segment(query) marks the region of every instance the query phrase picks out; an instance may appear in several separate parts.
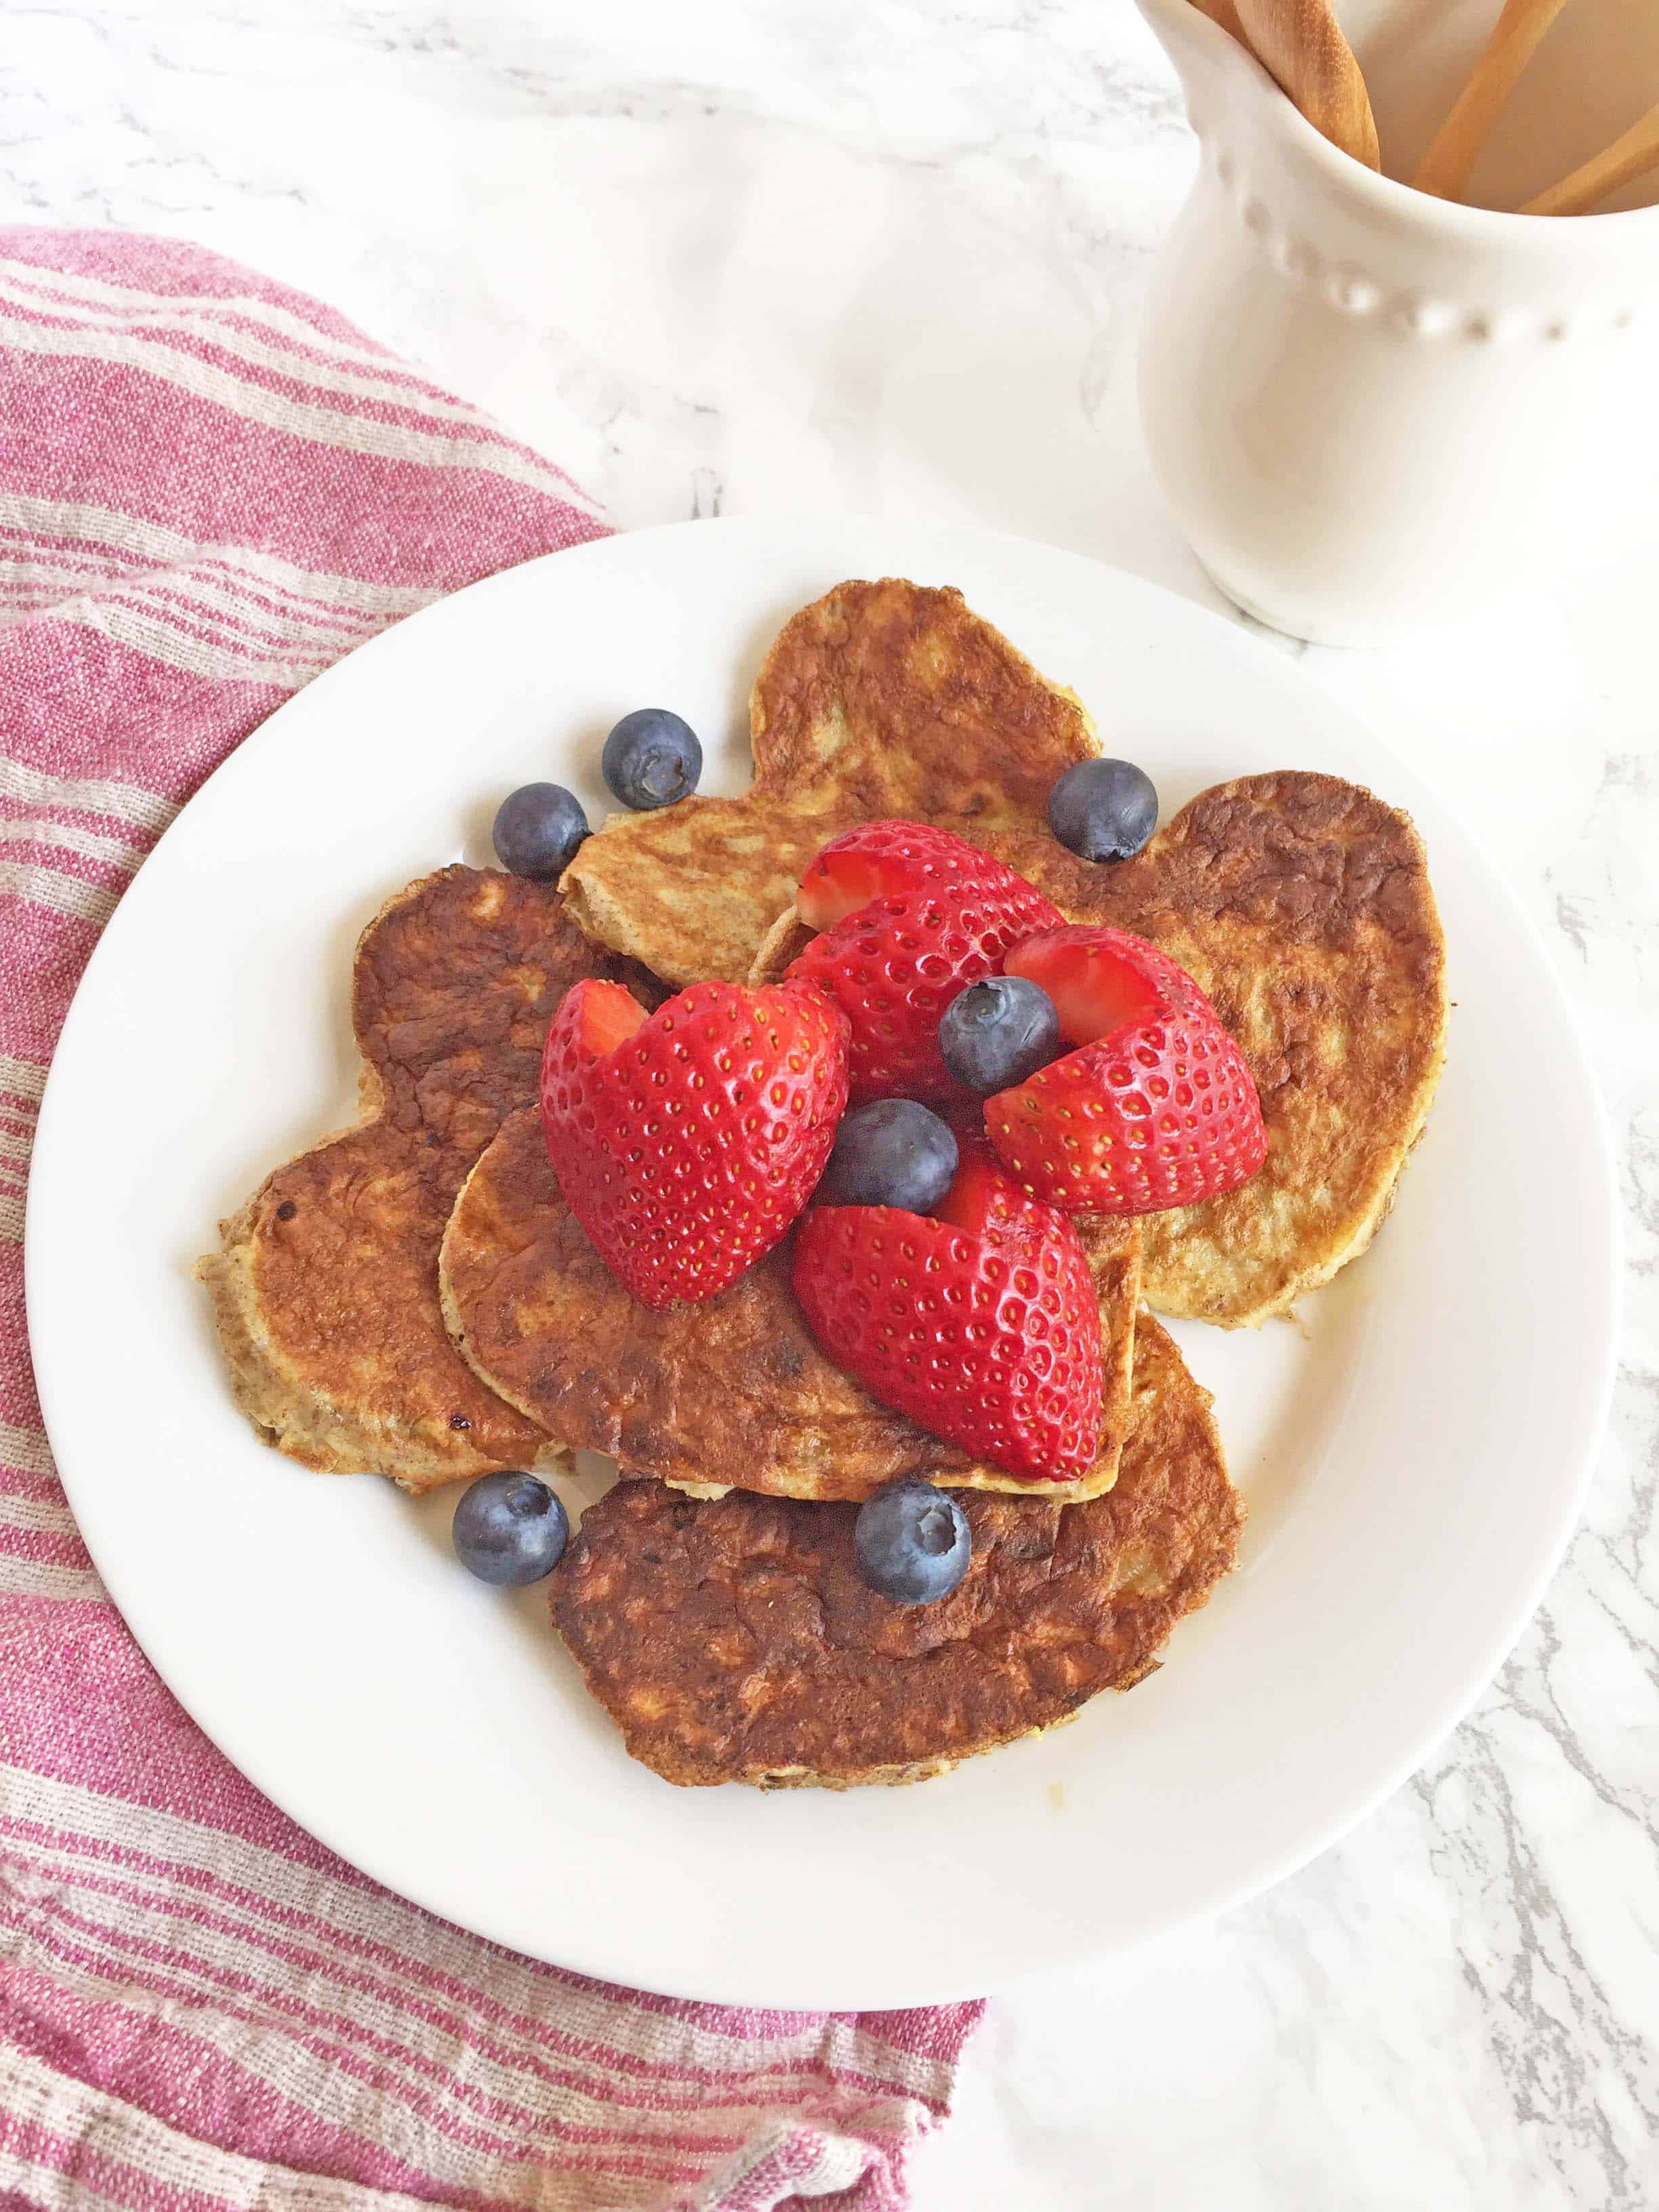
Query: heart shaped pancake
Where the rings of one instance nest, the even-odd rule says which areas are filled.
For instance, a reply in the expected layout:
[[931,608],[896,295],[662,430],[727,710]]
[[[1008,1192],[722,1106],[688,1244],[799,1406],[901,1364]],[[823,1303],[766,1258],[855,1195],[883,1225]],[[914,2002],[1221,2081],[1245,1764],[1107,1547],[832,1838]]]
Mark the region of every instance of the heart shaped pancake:
[[1361,787],[1328,775],[1286,770],[1213,786],[1182,810],[1133,860],[1100,866],[1079,860],[1048,836],[987,838],[997,854],[1039,887],[1071,921],[1126,928],[1159,945],[1198,981],[1240,1046],[1256,1084],[1269,1138],[1266,1166],[1241,1187],[1197,1206],[1143,1217],[1145,1297],[1159,1311],[1237,1327],[1280,1314],[1364,1250],[1388,1211],[1407,1155],[1422,1131],[1443,1063],[1448,1008],[1443,940],[1421,842],[1410,819]]
[[844,583],[793,617],[763,661],[750,698],[754,784],[741,799],[691,798],[653,812],[615,814],[582,845],[561,883],[574,919],[601,945],[630,956],[677,986],[708,980],[746,981],[763,933],[791,901],[805,867],[830,838],[857,822],[888,816],[926,819],[960,829],[1041,827],[1051,785],[1065,769],[1100,750],[1091,723],[1073,694],[1046,681],[996,630],[969,611],[959,592],[892,580]]
[[[1158,1311],[1236,1328],[1281,1314],[1364,1250],[1389,1210],[1406,1159],[1424,1127],[1443,1064],[1449,1006],[1443,937],[1421,841],[1409,818],[1357,785],[1313,772],[1282,771],[1215,786],[1191,801],[1130,861],[1096,864],[1079,860],[1047,833],[968,832],[1042,891],[1069,922],[1125,928],[1158,945],[1198,981],[1240,1047],[1257,1086],[1269,1139],[1266,1166],[1237,1189],[1200,1205],[1143,1216],[1143,1297]],[[763,939],[750,980],[781,975],[811,938],[790,905]]]
[[804,1498],[863,1499],[895,1475],[915,1473],[941,1485],[1076,1498],[1094,1495],[1114,1481],[1125,1427],[1138,1274],[1139,1234],[1133,1223],[1096,1220],[1084,1237],[1101,1302],[1106,1380],[1099,1456],[1080,1480],[1056,1484],[1024,1482],[985,1464],[876,1401],[817,1347],[790,1285],[792,1243],[787,1240],[714,1298],[653,1310],[631,1297],[599,1257],[558,1193],[537,1113],[531,1110],[509,1118],[468,1178],[443,1241],[440,1267],[445,1311],[456,1341],[483,1381],[563,1445],[607,1452],[623,1468],[707,1497],[732,1486]]
[[1130,862],[1090,864],[1068,853],[1047,831],[1047,794],[1064,768],[1101,750],[1092,723],[1073,695],[1048,682],[959,597],[891,580],[844,584],[788,623],[768,655],[753,694],[756,782],[742,799],[690,799],[655,814],[616,817],[583,847],[565,879],[576,919],[601,942],[681,981],[705,974],[775,981],[811,937],[793,915],[793,886],[823,843],[859,821],[895,815],[943,823],[1010,862],[1075,923],[1107,923],[1148,937],[1194,974],[1246,1053],[1270,1126],[1267,1167],[1236,1194],[1146,1221],[1145,1295],[1158,1310],[1237,1327],[1280,1313],[1364,1249],[1387,1211],[1404,1161],[1423,1127],[1443,1063],[1448,1007],[1443,940],[1421,843],[1409,818],[1352,783],[1300,770],[1249,777],[1200,794]]
[[458,1189],[506,1114],[535,1096],[543,1036],[557,1001],[579,978],[599,975],[630,983],[648,1004],[660,994],[631,963],[599,952],[565,917],[556,890],[519,878],[454,866],[417,881],[389,902],[362,933],[354,961],[353,1025],[363,1060],[361,1123],[278,1167],[240,1210],[222,1224],[222,1249],[201,1261],[238,1403],[266,1440],[303,1464],[328,1472],[382,1472],[415,1492],[494,1468],[532,1466],[549,1449],[545,1433],[485,1388],[454,1350],[445,1327],[436,1285],[438,1248]]
[[732,1493],[698,1504],[656,1482],[622,1482],[589,1510],[552,1583],[552,1613],[592,1693],[621,1729],[629,1753],[673,1784],[699,1785],[736,1780],[764,1787],[905,1783],[941,1773],[964,1758],[1066,1720],[1094,1695],[1142,1680],[1182,1616],[1203,1605],[1235,1559],[1243,1517],[1204,1393],[1158,1324],[1143,1315],[1136,1335],[1130,1422],[1115,1488],[1079,1505],[978,1493],[964,1499],[975,1552],[967,1577],[946,1598],[907,1608],[873,1594],[860,1577],[852,1543],[855,1509]]

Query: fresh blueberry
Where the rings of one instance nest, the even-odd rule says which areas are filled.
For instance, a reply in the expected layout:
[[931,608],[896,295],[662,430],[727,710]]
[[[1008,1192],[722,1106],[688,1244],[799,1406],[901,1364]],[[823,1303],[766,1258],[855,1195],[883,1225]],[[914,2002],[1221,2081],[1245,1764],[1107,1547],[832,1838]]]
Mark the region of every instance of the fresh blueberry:
[[498,1586],[522,1586],[539,1581],[550,1573],[563,1554],[568,1537],[568,1517],[562,1500],[547,1486],[528,1473],[509,1472],[486,1474],[473,1481],[464,1493],[454,1512],[452,1534],[456,1553],[467,1570],[483,1581]]
[[621,804],[636,811],[653,810],[680,800],[696,789],[702,766],[702,747],[696,735],[682,718],[664,708],[642,708],[626,715],[611,729],[603,749],[601,766],[605,784]]
[[849,1111],[840,1122],[826,1170],[813,1197],[819,1206],[881,1206],[926,1214],[943,1198],[955,1176],[958,1158],[957,1140],[947,1125],[926,1106],[906,1099],[876,1101]]
[[1119,758],[1082,762],[1065,772],[1052,787],[1048,805],[1048,820],[1054,837],[1073,851],[1091,862],[1129,859],[1146,844],[1158,822],[1158,801],[1156,788],[1142,769]]
[[503,867],[516,875],[544,881],[557,879],[590,832],[583,806],[570,791],[555,783],[536,782],[520,787],[503,800],[495,816],[493,830],[495,848]]
[[951,1002],[939,1023],[939,1041],[945,1067],[956,1080],[980,1097],[1017,1085],[1058,1056],[1060,1047],[1059,1018],[1054,1001],[1040,984],[1018,976],[991,976],[969,986]]
[[854,1546],[861,1576],[872,1589],[898,1603],[910,1605],[929,1602],[948,1595],[963,1578],[971,1559],[971,1532],[964,1511],[951,1495],[916,1477],[908,1475],[890,1482],[860,1507],[854,1524]]

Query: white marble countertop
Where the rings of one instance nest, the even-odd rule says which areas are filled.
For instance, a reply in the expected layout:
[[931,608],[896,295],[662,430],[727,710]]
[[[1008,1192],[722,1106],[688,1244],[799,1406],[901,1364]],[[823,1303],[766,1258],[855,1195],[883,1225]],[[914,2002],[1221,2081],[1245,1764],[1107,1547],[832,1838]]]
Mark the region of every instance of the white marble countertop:
[[[564,461],[626,526],[723,510],[851,506],[988,524],[1081,549],[1218,606],[1163,507],[1142,454],[1133,393],[1138,298],[1149,258],[1183,192],[1194,153],[1169,70],[1126,0],[492,0],[463,9],[403,0],[10,0],[0,53],[0,204],[8,220],[128,225],[197,238],[325,298]],[[1419,763],[1485,839],[1543,927],[1602,1075],[1628,1200],[1628,1306],[1616,1416],[1583,1530],[1502,1680],[1422,1773],[1351,1838],[1269,1897],[1127,1962],[1033,1985],[999,2002],[966,2066],[957,2118],[917,2158],[920,2212],[1137,2206],[1150,2212],[1612,2211],[1659,2203],[1659,1867],[1656,1498],[1659,1492],[1659,719],[1650,670],[1659,550],[1645,568],[1583,572],[1459,629],[1366,657],[1308,651],[1306,666]]]

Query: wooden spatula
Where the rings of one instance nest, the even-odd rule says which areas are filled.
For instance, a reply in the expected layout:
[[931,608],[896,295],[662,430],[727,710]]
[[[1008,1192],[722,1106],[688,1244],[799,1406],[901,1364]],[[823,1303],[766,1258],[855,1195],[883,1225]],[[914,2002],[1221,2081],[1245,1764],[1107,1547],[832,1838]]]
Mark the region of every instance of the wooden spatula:
[[1309,121],[1331,142],[1375,171],[1379,167],[1377,136],[1369,98],[1360,69],[1327,0],[1237,0],[1237,13],[1249,47]]
[[1659,106],[1656,106],[1616,141],[1549,189],[1523,204],[1520,211],[1530,215],[1564,216],[1586,213],[1621,185],[1659,167]]
[[1505,0],[1500,15],[1462,93],[1419,164],[1411,182],[1419,190],[1448,199],[1460,199],[1499,111],[1539,44],[1559,12],[1565,0]]

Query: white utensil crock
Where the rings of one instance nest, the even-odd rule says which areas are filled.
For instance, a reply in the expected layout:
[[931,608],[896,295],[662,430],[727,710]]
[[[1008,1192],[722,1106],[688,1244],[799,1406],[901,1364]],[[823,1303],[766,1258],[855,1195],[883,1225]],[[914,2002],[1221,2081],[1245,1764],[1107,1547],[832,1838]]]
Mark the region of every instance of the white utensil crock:
[[1139,370],[1144,422],[1156,471],[1200,557],[1228,597],[1275,629],[1327,643],[1372,644],[1466,611],[1514,584],[1571,564],[1652,512],[1659,449],[1659,208],[1581,218],[1535,218],[1444,203],[1364,169],[1316,134],[1250,56],[1187,0],[1138,0],[1180,73],[1202,155],[1194,190],[1162,252],[1148,302]]

